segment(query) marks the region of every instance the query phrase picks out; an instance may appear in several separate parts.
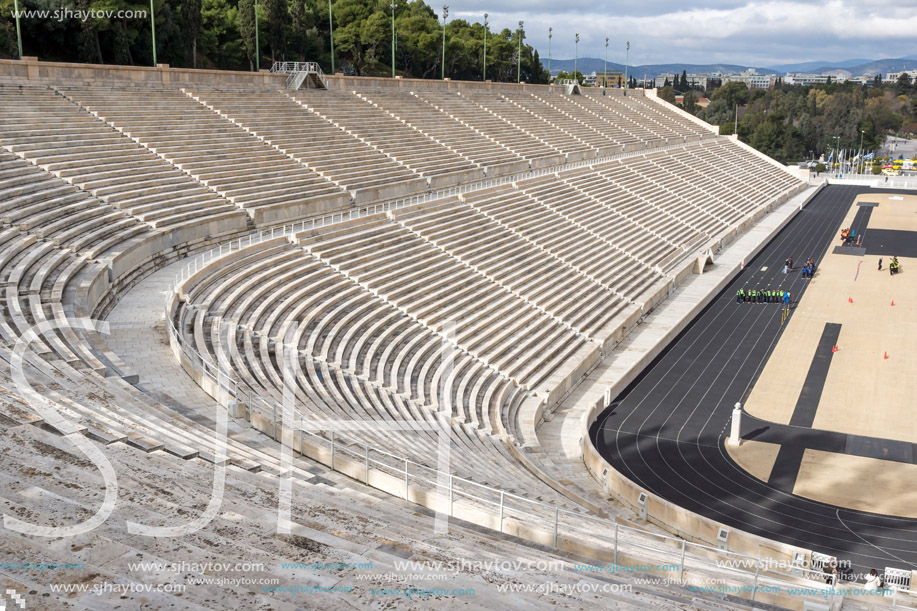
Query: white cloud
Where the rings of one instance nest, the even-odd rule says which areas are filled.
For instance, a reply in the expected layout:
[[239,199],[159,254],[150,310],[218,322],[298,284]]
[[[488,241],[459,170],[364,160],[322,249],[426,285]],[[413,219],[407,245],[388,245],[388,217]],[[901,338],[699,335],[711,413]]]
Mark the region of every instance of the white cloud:
[[[681,10],[682,3],[653,1],[633,3],[637,8],[621,4],[606,12],[596,12],[596,3],[576,0],[561,4],[536,1],[524,5],[515,0],[489,11],[492,29],[515,28],[519,19],[525,19],[527,38],[545,59],[548,55],[547,29],[553,26],[552,57],[572,58],[574,54],[574,33],[580,32],[579,56],[603,57],[605,36],[610,36],[609,59],[624,63],[624,39],[631,40],[631,64],[686,62],[697,63],[729,62],[737,64],[762,65],[815,60],[839,60],[857,57],[877,59],[913,54],[917,24],[917,0],[901,0],[884,4],[837,0],[826,2],[738,2],[726,0],[701,1],[688,10]],[[477,14],[474,7],[456,6],[457,16],[474,21],[482,19],[483,9]],[[557,13],[550,9],[561,6]]]

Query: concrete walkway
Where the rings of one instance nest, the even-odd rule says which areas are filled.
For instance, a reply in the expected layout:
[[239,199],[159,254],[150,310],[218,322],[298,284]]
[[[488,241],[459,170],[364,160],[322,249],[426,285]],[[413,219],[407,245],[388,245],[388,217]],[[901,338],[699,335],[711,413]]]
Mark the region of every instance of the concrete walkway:
[[164,394],[187,407],[197,410],[206,409],[212,414],[215,402],[184,371],[173,356],[166,331],[165,306],[171,284],[179,271],[185,267],[193,258],[173,263],[150,275],[126,293],[110,313],[107,319],[110,324],[110,335],[105,339],[109,347],[140,375],[140,388],[149,394]]
[[737,238],[715,257],[714,265],[708,266],[702,275],[692,276],[680,286],[609,354],[565,400],[555,411],[551,420],[544,423],[537,433],[542,452],[548,459],[547,470],[553,465],[557,472],[550,473],[576,492],[596,503],[607,504],[607,495],[587,471],[583,463],[580,445],[583,434],[582,416],[611,388],[613,396],[623,390],[738,272],[745,261],[752,258],[799,210],[802,204],[815,193],[817,187],[811,187],[792,198],[763,218],[751,229]]

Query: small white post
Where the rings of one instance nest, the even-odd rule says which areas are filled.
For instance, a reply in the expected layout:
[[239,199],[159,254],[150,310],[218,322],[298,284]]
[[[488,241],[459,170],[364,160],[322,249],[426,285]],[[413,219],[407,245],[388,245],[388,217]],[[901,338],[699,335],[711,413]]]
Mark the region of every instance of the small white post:
[[556,549],[558,546],[558,541],[559,519],[559,508],[555,507],[554,531],[553,546]]
[[754,601],[757,592],[760,572],[760,563],[756,567],[753,590],[752,593],[751,600]]
[[686,545],[687,541],[684,539],[682,539],[682,544],[680,566],[679,570],[680,572],[680,577],[679,581],[684,584],[684,569],[686,550]]
[[331,430],[330,435],[331,454],[330,467],[333,472],[335,465],[335,434],[334,430]]
[[502,533],[504,518],[504,499],[505,495],[504,491],[500,491],[500,516],[499,529]]
[[364,463],[365,469],[365,484],[369,486],[369,446],[366,444],[365,449]]
[[732,446],[737,446],[741,445],[741,423],[743,411],[742,408],[741,403],[737,402],[732,412],[731,431],[730,436],[727,443]]
[[405,500],[408,500],[409,494],[409,478],[408,465],[408,461],[409,460],[405,459],[404,464],[404,473],[405,481],[404,479],[405,491]]
[[619,524],[615,522],[614,529],[614,540],[613,565],[617,565],[618,541],[618,536]]

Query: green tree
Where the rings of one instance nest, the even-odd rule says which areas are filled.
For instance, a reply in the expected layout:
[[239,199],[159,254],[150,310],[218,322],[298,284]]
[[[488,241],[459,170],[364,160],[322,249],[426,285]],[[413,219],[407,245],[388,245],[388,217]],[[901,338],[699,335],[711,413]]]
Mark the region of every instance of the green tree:
[[286,31],[290,21],[287,0],[264,0],[264,9],[266,20],[266,26],[265,31],[267,39],[271,52],[271,61],[285,61]]
[[406,4],[404,9],[397,13],[396,28],[398,43],[396,53],[398,57],[397,65],[407,74],[419,78],[431,78],[440,62],[440,51],[441,29],[431,7],[418,0]]
[[721,125],[728,122],[733,116],[733,109],[729,109],[724,99],[718,99],[710,102],[706,108],[698,111],[697,116],[702,119],[714,125]]
[[255,61],[256,57],[260,56],[260,50],[255,48],[256,37],[255,32],[255,11],[254,0],[238,0],[238,23],[243,46],[245,50],[245,54],[249,62],[249,69],[255,71]]
[[[93,62],[104,63],[99,36],[99,28],[103,26],[100,20],[92,19],[81,20],[78,53],[80,61],[92,63]],[[89,0],[77,0],[77,8],[82,11],[88,11],[92,8]]]
[[670,86],[661,88],[657,94],[660,100],[661,99],[669,103],[674,105],[676,102],[676,95],[674,89]]
[[181,26],[181,18],[177,11],[177,7],[168,1],[164,0],[156,13],[157,59],[159,63],[167,63],[173,66],[185,67],[186,48],[185,39]]
[[113,57],[114,63],[121,65],[133,65],[127,27],[123,21],[116,21],[112,23],[112,43],[114,52]]
[[801,158],[804,154],[801,142],[795,129],[786,123],[785,118],[780,114],[775,112],[767,115],[757,121],[757,125],[749,137],[749,144],[758,150],[781,161],[785,162]]
[[560,71],[557,76],[557,80],[568,79],[576,79],[579,83],[583,83],[584,77],[580,71],[569,72]]
[[691,114],[695,114],[697,110],[696,98],[693,91],[689,90],[684,94],[683,99],[682,105],[685,111]]
[[186,64],[197,69],[197,51],[198,39],[202,25],[202,0],[182,0],[182,6],[181,8],[183,28],[186,41]]
[[365,74],[367,67],[378,61],[378,55],[383,44],[389,40],[390,32],[390,19],[380,10],[374,10],[373,6],[364,0],[337,0],[334,5],[335,33],[335,43],[336,51],[349,60],[358,75]]
[[743,105],[749,102],[750,92],[746,84],[742,82],[731,82],[723,85],[713,91],[710,97],[711,101],[723,100],[727,108],[734,110],[736,105]]
[[198,37],[198,48],[201,58],[203,67],[222,67],[236,69],[242,69],[247,67],[246,54],[240,30],[239,12],[237,7],[229,5],[228,0],[202,0],[202,24],[201,31]]

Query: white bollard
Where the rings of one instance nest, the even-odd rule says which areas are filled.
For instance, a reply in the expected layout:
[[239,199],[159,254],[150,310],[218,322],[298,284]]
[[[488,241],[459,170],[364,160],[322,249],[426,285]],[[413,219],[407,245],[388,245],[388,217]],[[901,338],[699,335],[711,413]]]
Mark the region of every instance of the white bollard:
[[737,402],[733,410],[732,416],[730,436],[728,440],[728,445],[737,446],[741,445],[741,438],[740,434],[741,426],[741,421],[743,412],[741,404]]

